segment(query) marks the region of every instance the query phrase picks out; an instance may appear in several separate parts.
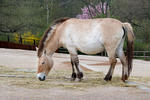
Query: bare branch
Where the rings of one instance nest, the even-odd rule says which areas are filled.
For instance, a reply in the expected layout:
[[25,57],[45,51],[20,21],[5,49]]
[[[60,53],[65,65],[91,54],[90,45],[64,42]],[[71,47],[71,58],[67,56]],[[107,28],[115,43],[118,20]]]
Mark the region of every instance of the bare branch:
[[0,32],[7,33],[12,33],[17,32],[21,29],[25,27],[27,25],[21,24],[17,25],[12,28],[9,27],[3,24],[0,25],[6,28],[2,28],[1,26],[0,31]]

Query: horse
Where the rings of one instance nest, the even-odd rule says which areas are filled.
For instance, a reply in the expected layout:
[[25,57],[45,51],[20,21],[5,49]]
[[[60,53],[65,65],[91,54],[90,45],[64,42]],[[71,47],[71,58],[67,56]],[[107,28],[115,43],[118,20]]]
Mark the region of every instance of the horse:
[[[63,47],[67,49],[70,55],[72,70],[71,80],[75,80],[77,77],[79,80],[83,79],[83,73],[80,69],[80,68],[77,50],[86,54],[96,54],[101,52],[105,50],[106,51],[109,58],[110,67],[104,79],[104,80],[109,81],[111,81],[115,66],[117,62],[116,58],[118,57],[120,60],[122,64],[122,79],[124,83],[129,78],[132,68],[133,50],[134,42],[134,38],[135,38],[131,24],[126,22],[127,23],[123,23],[117,19],[109,18],[85,19],[67,18],[60,18],[62,19],[55,20],[51,26],[46,30],[39,43],[38,50],[37,49],[38,63],[37,78],[41,81],[45,80],[53,65],[53,61],[52,57],[54,53],[59,47]],[[127,44],[126,57],[123,50],[124,43],[126,36],[127,38]]]

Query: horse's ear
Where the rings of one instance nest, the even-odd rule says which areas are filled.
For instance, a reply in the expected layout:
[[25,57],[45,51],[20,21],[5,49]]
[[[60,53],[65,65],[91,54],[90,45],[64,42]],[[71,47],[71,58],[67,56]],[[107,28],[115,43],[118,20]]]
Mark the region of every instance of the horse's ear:
[[38,51],[38,49],[40,48],[36,47],[36,51]]

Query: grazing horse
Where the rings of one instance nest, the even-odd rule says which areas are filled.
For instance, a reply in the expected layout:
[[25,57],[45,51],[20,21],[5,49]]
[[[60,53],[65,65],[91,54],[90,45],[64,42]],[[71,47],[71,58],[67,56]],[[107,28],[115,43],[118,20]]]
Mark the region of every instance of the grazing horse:
[[[107,53],[109,58],[110,66],[109,70],[107,74],[104,79],[104,80],[109,81],[111,80],[114,69],[117,62],[116,57],[116,56],[121,60],[122,66],[122,80],[125,82],[128,78],[130,74],[132,67],[133,50],[134,34],[131,25],[128,23],[123,23],[118,20],[110,18],[85,19],[68,18],[64,18],[62,19],[56,20],[48,29],[43,36],[40,41],[38,50],[37,54],[39,59],[38,62],[38,67],[37,76],[39,80],[44,81],[47,75],[51,69],[53,65],[52,55],[53,55],[56,50],[60,47],[63,47],[67,49],[70,54],[71,61],[72,67],[72,77],[71,75],[72,80],[75,80],[76,78],[81,79],[83,78],[83,74],[79,67],[79,63],[77,51],[78,50],[86,54],[94,54],[99,53],[105,50],[106,50]],[[124,40],[125,42],[125,37],[127,37],[127,48],[126,52],[127,56],[126,57],[123,50]],[[76,72],[75,70],[76,67]]]

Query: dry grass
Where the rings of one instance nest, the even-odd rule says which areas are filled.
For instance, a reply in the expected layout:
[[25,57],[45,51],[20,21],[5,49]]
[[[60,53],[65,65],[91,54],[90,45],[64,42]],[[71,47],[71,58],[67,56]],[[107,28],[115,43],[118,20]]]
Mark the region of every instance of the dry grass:
[[[95,87],[108,86],[114,86],[129,87],[133,87],[133,85],[128,85],[126,84],[121,81],[120,77],[113,77],[112,81],[110,82],[106,82],[103,80],[104,76],[104,74],[100,72],[88,72],[88,71],[84,73],[84,78],[81,82],[75,81],[70,81],[71,71],[65,71],[67,70],[61,71],[54,71],[50,72],[45,81],[39,81],[36,77],[36,73],[34,72],[28,72],[20,71],[16,71],[16,69],[12,69],[7,67],[1,66],[0,67],[0,74],[3,75],[13,75],[17,77],[11,77],[7,76],[3,77],[1,75],[0,79],[2,83],[3,82],[6,83],[10,85],[14,85],[16,86],[35,89],[44,88],[48,88],[59,87],[71,89],[81,89],[81,90],[85,88]],[[145,82],[149,80],[146,77],[145,79],[138,77],[131,77],[130,80],[133,81],[141,81]]]

